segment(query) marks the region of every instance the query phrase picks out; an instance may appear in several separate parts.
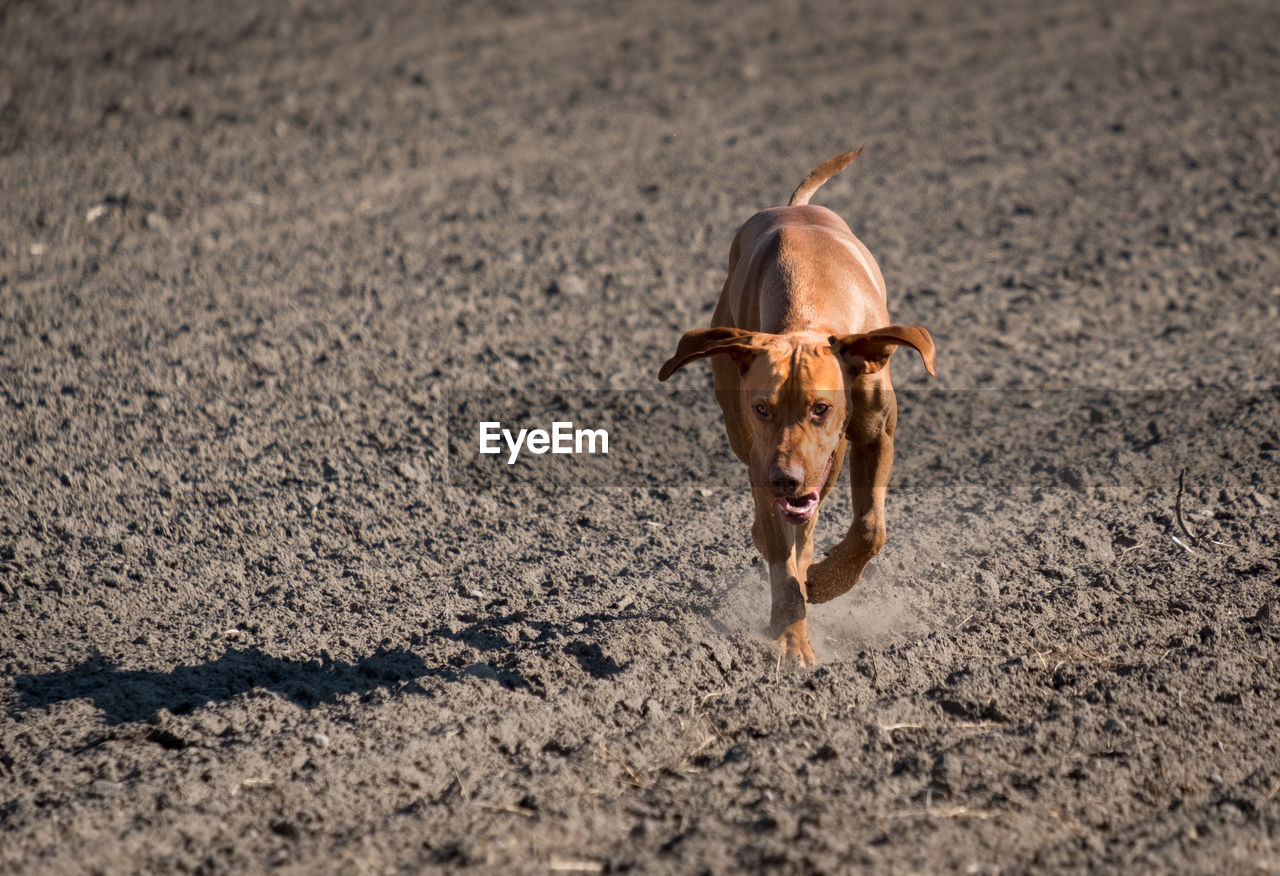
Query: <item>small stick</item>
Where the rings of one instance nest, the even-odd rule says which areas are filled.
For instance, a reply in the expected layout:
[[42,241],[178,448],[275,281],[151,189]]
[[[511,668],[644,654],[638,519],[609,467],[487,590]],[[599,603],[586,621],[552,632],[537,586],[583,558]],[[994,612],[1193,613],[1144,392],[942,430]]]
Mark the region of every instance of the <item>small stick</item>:
[[880,730],[887,735],[891,734],[894,730],[909,729],[922,729],[924,725],[917,723],[904,723],[903,722],[886,725],[880,725]]
[[465,784],[458,769],[456,762],[450,753],[449,761],[464,801],[470,805],[470,797]]
[[728,694],[732,694],[734,691],[730,688],[725,688],[718,691],[714,691],[703,696],[699,702],[696,710],[700,710],[704,708],[707,701],[712,698]]
[[1178,490],[1175,501],[1175,517],[1178,524],[1183,533],[1194,543],[1199,539],[1192,530],[1184,517],[1182,510],[1182,499],[1184,491],[1184,484],[1185,468],[1179,473]]
[[619,764],[626,772],[630,778],[628,783],[639,789],[646,789],[648,786],[624,759],[607,748],[601,742],[600,750],[603,755]]
[[925,810],[922,812],[918,810],[893,812],[886,814],[890,818],[910,818],[922,816],[941,818],[971,818],[982,820],[998,818],[1000,813],[988,810],[977,810],[962,806],[936,808],[932,806],[932,792],[927,789],[926,794]]
[[521,806],[506,804],[486,804],[479,804],[482,810],[495,813],[511,814],[526,818],[531,818],[535,817],[537,813],[533,810]]

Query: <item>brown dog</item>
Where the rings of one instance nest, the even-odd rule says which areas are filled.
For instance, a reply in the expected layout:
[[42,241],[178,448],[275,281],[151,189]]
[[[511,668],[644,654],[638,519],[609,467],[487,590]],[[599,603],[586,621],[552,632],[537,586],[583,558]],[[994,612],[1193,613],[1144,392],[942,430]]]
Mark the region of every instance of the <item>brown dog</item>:
[[[885,541],[884,497],[892,465],[897,406],[890,378],[890,357],[899,344],[916,349],[933,375],[934,345],[924,327],[889,325],[884,280],[872,255],[833,211],[807,203],[816,189],[855,159],[860,150],[831,158],[807,176],[786,205],[755,213],[738,231],[731,246],[728,275],[713,317],[713,327],[688,331],[658,375],[662,381],[692,360],[712,356],[715,387],[733,451],[748,466],[755,507],[753,541],[769,564],[772,602],[771,631],[786,658],[810,666],[815,660],[806,632],[806,602],[822,603],[851,589]],[[836,483],[847,449],[850,453],[853,520],[843,540],[822,561],[812,566],[813,532],[820,505]]]

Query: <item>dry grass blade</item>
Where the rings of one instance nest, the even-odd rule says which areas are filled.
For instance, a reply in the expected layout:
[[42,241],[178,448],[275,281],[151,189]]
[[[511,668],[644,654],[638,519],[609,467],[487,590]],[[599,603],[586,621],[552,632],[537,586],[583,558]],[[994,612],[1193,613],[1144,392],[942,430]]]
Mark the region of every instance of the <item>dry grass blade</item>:
[[927,807],[923,810],[915,810],[890,813],[888,817],[893,818],[931,817],[936,818],[971,818],[979,820],[987,820],[999,817],[1002,813],[986,810],[971,809],[963,805],[948,807]]
[[622,767],[628,775],[630,780],[624,783],[630,784],[639,789],[645,789],[649,787],[649,783],[644,780],[622,757],[609,750],[601,743],[600,748],[601,754],[606,758],[613,761]]
[[912,723],[901,722],[887,725],[879,725],[880,731],[887,733],[897,730],[904,729],[922,729],[923,725],[918,723]]
[[572,859],[553,857],[548,865],[550,870],[554,872],[598,873],[603,871],[603,862],[586,859]]
[[455,760],[452,755],[449,755],[449,761],[459,789],[465,802],[470,803],[470,797]]
[[516,815],[525,818],[532,818],[536,815],[535,811],[521,806],[509,804],[491,804],[485,803],[478,806],[482,810],[495,813]]
[[1050,644],[1042,648],[1038,647],[1027,639],[1024,645],[1035,654],[1043,669],[1048,670],[1050,666],[1046,658],[1052,659],[1054,672],[1064,665],[1075,663],[1087,663],[1105,666],[1110,666],[1116,663],[1115,659],[1089,649],[1069,644],[1063,645]]
[[1185,469],[1179,473],[1178,488],[1175,500],[1175,517],[1180,529],[1193,543],[1199,539],[1192,530],[1184,517],[1182,509],[1182,500],[1184,492],[1184,483]]
[[1005,726],[1006,722],[990,720],[982,720],[984,721],[967,722],[963,722],[957,725],[956,729],[968,732],[980,732],[996,728]]

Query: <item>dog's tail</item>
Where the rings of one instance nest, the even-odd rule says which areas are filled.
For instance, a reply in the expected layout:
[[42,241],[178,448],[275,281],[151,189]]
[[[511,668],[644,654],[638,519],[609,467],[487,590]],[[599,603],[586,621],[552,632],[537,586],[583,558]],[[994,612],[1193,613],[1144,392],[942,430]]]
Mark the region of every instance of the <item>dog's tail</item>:
[[829,179],[842,170],[860,155],[862,146],[856,150],[841,154],[825,162],[815,169],[804,179],[791,196],[788,206],[794,206],[807,205],[812,195]]

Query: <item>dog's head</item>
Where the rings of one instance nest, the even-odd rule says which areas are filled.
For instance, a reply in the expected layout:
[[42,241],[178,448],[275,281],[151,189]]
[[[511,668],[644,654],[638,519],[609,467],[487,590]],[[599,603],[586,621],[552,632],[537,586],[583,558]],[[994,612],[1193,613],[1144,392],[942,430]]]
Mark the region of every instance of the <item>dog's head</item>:
[[849,422],[851,388],[858,377],[883,371],[896,347],[907,344],[920,352],[931,375],[933,371],[934,349],[929,333],[920,326],[890,326],[862,334],[831,336],[810,332],[775,335],[725,327],[691,330],[680,339],[675,355],[662,366],[658,379],[664,381],[688,362],[712,356],[727,356],[736,364],[739,374],[741,424],[750,436],[749,472],[753,490],[765,491],[784,520],[801,524],[814,516],[831,470],[833,456]]

